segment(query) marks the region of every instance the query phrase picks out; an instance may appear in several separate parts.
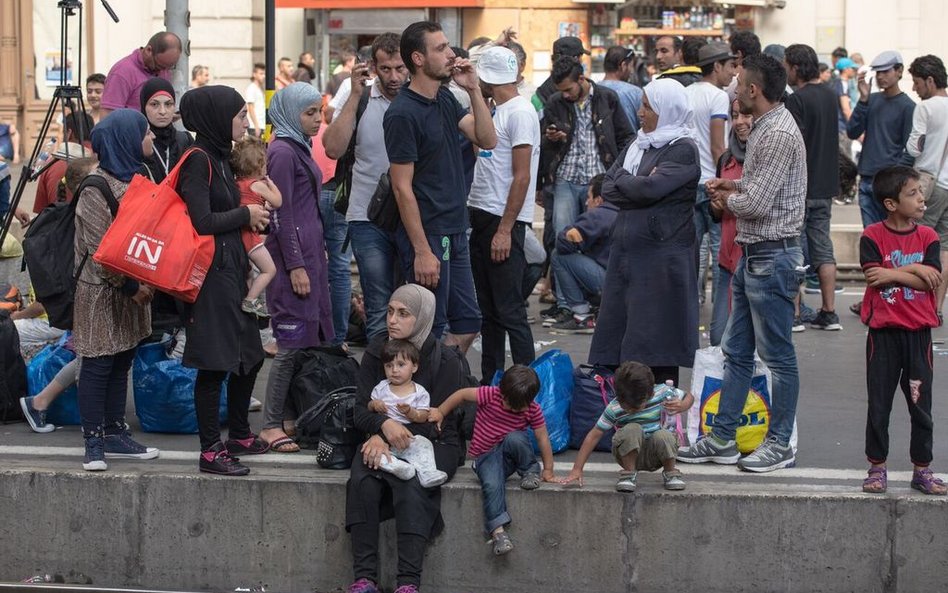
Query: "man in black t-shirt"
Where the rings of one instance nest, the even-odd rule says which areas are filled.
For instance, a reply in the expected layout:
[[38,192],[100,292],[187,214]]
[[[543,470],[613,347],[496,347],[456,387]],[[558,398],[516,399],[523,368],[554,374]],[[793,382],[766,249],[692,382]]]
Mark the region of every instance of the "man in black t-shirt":
[[[810,46],[799,44],[786,47],[784,62],[788,75],[788,84],[796,90],[786,98],[786,107],[795,119],[803,137],[807,154],[807,185],[806,216],[803,234],[809,257],[808,262],[817,272],[823,305],[815,318],[809,323],[812,328],[827,330],[842,330],[835,309],[836,265],[830,233],[832,199],[837,196],[839,188],[839,147],[837,131],[838,109],[837,97],[832,89],[820,83],[817,54]],[[794,331],[805,329],[798,316],[794,323]]]
[[[450,331],[446,344],[458,344],[465,353],[480,330],[481,316],[476,300],[466,232],[469,226],[465,185],[458,130],[484,151],[496,146],[496,136],[490,112],[481,93],[477,74],[468,60],[456,58],[439,24],[425,21],[411,24],[401,35],[400,53],[412,77],[410,83],[393,100],[383,119],[386,147],[391,165],[390,176],[401,219],[395,236],[407,280],[430,288],[436,295],[435,319],[432,331],[439,338],[447,325]],[[468,114],[442,83],[451,78],[471,96],[472,113]]]

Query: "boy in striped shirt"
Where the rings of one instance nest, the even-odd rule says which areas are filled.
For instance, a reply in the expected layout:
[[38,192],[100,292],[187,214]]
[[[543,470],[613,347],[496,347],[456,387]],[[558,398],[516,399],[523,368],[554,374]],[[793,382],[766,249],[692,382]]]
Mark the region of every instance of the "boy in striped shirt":
[[615,489],[620,492],[635,492],[637,470],[652,471],[663,468],[664,487],[668,490],[683,490],[686,486],[676,465],[676,459],[678,446],[677,437],[670,431],[662,428],[662,414],[679,414],[689,409],[695,400],[692,395],[665,384],[655,385],[653,373],[649,367],[638,362],[628,361],[619,366],[614,377],[616,397],[610,401],[600,418],[584,439],[571,471],[560,483],[567,484],[576,481],[581,488],[583,484],[583,467],[604,433],[612,429],[616,431],[612,441],[612,454],[622,469]]
[[[443,418],[463,402],[476,402],[477,408],[472,439],[467,453],[473,460],[473,468],[481,482],[485,520],[485,532],[490,535],[494,555],[502,555],[512,551],[513,545],[504,527],[512,521],[506,507],[505,486],[506,479],[516,472],[521,476],[520,488],[531,491],[539,487],[541,481],[554,482],[552,450],[542,411],[534,400],[540,388],[539,378],[534,370],[524,365],[514,365],[505,372],[498,387],[467,388],[457,391],[438,407],[429,410],[429,422],[436,422],[439,428]],[[542,474],[526,429],[533,429],[543,462]]]

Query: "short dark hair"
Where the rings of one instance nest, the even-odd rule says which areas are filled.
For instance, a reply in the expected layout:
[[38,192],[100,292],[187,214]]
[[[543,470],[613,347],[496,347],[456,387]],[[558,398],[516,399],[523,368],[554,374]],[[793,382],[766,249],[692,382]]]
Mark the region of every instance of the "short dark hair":
[[681,37],[676,36],[672,35],[663,35],[657,38],[656,42],[663,38],[670,38],[673,42],[673,48],[675,52],[680,52],[682,49],[684,43]]
[[71,136],[77,140],[89,141],[94,122],[93,118],[86,111],[80,111],[74,107],[72,111],[66,115],[64,119],[65,137],[68,138]]
[[470,59],[470,54],[467,50],[462,47],[456,46],[451,46],[451,49],[455,56],[461,58],[466,59]]
[[62,189],[70,194],[74,194],[83,179],[97,166],[98,162],[96,158],[92,157],[83,157],[69,160],[67,166],[63,179]]
[[476,38],[469,42],[467,46],[467,50],[469,50],[479,46],[483,45],[490,42],[491,40],[489,37],[485,36],[476,37]]
[[418,364],[420,360],[420,353],[418,348],[411,342],[406,340],[390,339],[384,343],[381,354],[381,360],[383,364],[391,362],[399,356],[408,361],[414,364]]
[[715,64],[724,64],[735,58],[726,58],[721,60],[720,60],[706,64],[700,66],[701,71],[703,76],[708,76],[713,73]]
[[637,409],[653,395],[655,382],[652,370],[646,365],[633,361],[626,361],[619,366],[614,375],[614,384],[617,400],[627,409]]
[[399,54],[400,35],[392,32],[385,32],[376,37],[371,45],[371,60],[376,63],[379,61],[378,56],[378,52],[382,52],[390,56]]
[[909,68],[910,74],[914,77],[925,79],[932,76],[936,88],[941,89],[948,87],[948,75],[944,63],[939,57],[930,54],[916,58],[911,64]]
[[503,398],[513,411],[525,410],[534,400],[540,389],[540,383],[538,375],[532,368],[517,363],[505,371],[500,381],[499,388]]
[[421,21],[410,24],[402,33],[400,40],[400,53],[406,67],[411,74],[416,74],[416,69],[411,57],[414,52],[426,53],[426,34],[443,31],[440,23],[429,21]]
[[803,44],[792,44],[785,49],[784,58],[788,66],[797,68],[797,76],[802,81],[809,81],[819,77],[819,61],[815,50],[810,46]]
[[819,62],[818,67],[819,72],[822,76],[822,74],[830,69],[829,65],[823,62]]
[[305,52],[300,53],[298,60],[301,64],[303,62],[303,58],[308,55],[312,56],[311,52],[307,51],[303,51]]
[[104,85],[106,80],[106,75],[101,73],[94,73],[89,75],[86,79],[85,84],[88,85],[92,83],[96,83]]
[[578,81],[579,77],[583,71],[581,62],[576,58],[569,56],[561,56],[555,61],[550,75],[554,84],[559,84],[568,78],[573,81]]
[[630,60],[634,56],[634,51],[625,47],[616,45],[609,47],[604,57],[603,64],[604,71],[607,73],[617,72],[621,68],[622,64]]
[[682,43],[681,53],[682,53],[682,64],[692,66],[696,65],[699,60],[699,54],[700,48],[707,44],[707,41],[701,38],[694,37],[690,37]]
[[732,53],[737,54],[739,51],[743,57],[747,57],[757,55],[761,53],[761,44],[758,36],[749,30],[735,32],[731,37],[730,42],[730,46]]
[[267,68],[266,67],[265,63],[254,63],[253,65],[253,69],[256,70],[264,70]]
[[164,53],[171,49],[176,49],[181,50],[182,46],[180,38],[176,34],[166,31],[157,33],[150,38],[146,45],[152,49],[152,53],[156,55]]
[[898,202],[900,194],[905,185],[910,179],[919,180],[920,176],[918,172],[914,168],[903,165],[895,165],[897,166],[888,167],[876,173],[873,179],[872,185],[874,197],[880,205],[884,205],[884,200],[889,199]]
[[603,174],[598,174],[591,179],[589,183],[589,187],[592,192],[593,197],[601,197],[602,193],[602,186],[604,181],[605,175]]
[[744,74],[750,78],[750,82],[758,85],[761,89],[763,96],[772,103],[778,103],[786,90],[787,74],[783,65],[774,57],[764,54],[758,54],[746,57],[743,62]]
[[831,56],[838,59],[848,57],[848,52],[845,48],[840,46],[836,48],[832,51]]
[[508,47],[515,55],[518,61],[518,67],[521,68],[526,64],[527,56],[526,52],[522,45],[514,41],[508,42]]

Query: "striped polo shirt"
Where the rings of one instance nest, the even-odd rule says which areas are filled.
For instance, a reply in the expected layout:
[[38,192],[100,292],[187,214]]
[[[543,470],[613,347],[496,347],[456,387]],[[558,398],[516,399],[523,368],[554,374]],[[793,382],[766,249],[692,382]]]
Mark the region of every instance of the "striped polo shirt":
[[533,401],[525,411],[513,412],[503,407],[503,397],[498,387],[484,386],[478,388],[477,395],[477,408],[472,439],[468,449],[468,457],[475,458],[489,451],[503,440],[508,433],[524,430],[529,427],[535,430],[546,425],[540,406]]

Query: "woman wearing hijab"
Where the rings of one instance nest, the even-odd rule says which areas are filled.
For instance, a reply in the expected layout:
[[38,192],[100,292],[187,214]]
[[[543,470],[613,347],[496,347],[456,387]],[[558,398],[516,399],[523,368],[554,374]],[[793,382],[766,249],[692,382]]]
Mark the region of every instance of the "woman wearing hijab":
[[177,130],[173,125],[175,106],[175,92],[171,83],[163,78],[153,77],[143,86],[140,95],[141,111],[147,118],[149,126],[155,137],[153,154],[144,158],[145,172],[154,183],[160,183],[174,167],[183,153],[194,142],[188,132]]
[[332,343],[334,336],[328,281],[328,265],[322,224],[318,211],[321,175],[311,156],[311,138],[319,132],[321,97],[315,88],[306,83],[294,83],[275,93],[268,111],[276,137],[268,148],[268,174],[283,195],[283,204],[274,217],[265,244],[277,266],[276,276],[267,288],[267,303],[278,350],[269,374],[262,438],[270,444],[272,450],[283,453],[298,452],[300,447],[284,432],[285,404],[293,376],[295,355],[297,350]]
[[[159,450],[140,445],[130,437],[125,422],[125,416],[128,374],[138,343],[151,333],[149,304],[154,289],[101,267],[92,257],[113,219],[107,198],[94,185],[83,188],[76,198],[75,260],[77,269],[82,265],[75,292],[72,342],[75,353],[83,359],[78,388],[78,400],[85,444],[84,469],[91,471],[107,470],[105,456],[145,459],[158,458]],[[119,108],[94,128],[91,134],[92,146],[99,159],[99,166],[90,173],[105,178],[116,201],[120,203],[132,178],[141,169],[143,156],[151,151],[151,137],[145,116],[133,110]]]
[[[740,245],[736,243],[736,219],[732,213],[726,212],[721,215],[712,208],[712,216],[721,220],[721,241],[718,257],[719,267],[713,294],[718,295],[713,305],[709,332],[711,346],[720,346],[729,316],[731,297],[731,281],[742,253]],[[746,146],[753,124],[753,117],[750,113],[742,115],[739,102],[736,100],[731,103],[731,127],[727,149],[719,160],[715,177],[734,180],[741,180],[746,151]]]
[[680,366],[691,367],[698,343],[697,274],[694,254],[695,232],[693,210],[700,171],[697,149],[689,127],[692,111],[682,85],[675,80],[659,79],[646,85],[639,116],[641,127],[636,137],[606,174],[602,189],[603,197],[620,208],[612,234],[612,244],[603,289],[601,308],[589,355],[589,363],[615,367],[625,361],[635,360],[651,367],[658,384],[672,379],[677,385]]
[[347,489],[346,526],[351,535],[354,581],[347,591],[351,593],[379,593],[378,549],[380,522],[395,517],[397,538],[397,593],[415,593],[420,584],[422,565],[426,544],[444,527],[440,512],[441,488],[423,489],[417,478],[405,481],[379,469],[381,458],[389,454],[389,445],[402,448],[414,434],[425,436],[433,443],[437,468],[452,478],[458,466],[459,452],[457,425],[453,414],[444,420],[440,435],[433,424],[400,424],[384,414],[369,412],[368,407],[372,390],[386,376],[380,354],[387,339],[409,340],[420,350],[418,370],[412,380],[429,390],[431,407],[439,405],[458,389],[467,387],[458,350],[443,346],[431,333],[435,308],[435,294],[418,285],[408,284],[397,288],[389,302],[387,317],[387,334],[372,340],[364,353],[357,378],[357,397],[354,412],[355,430],[371,435],[354,457]]
[[[249,261],[240,236],[240,229],[246,225],[261,231],[267,224],[270,215],[262,205],[240,206],[240,195],[229,164],[232,142],[244,136],[248,125],[246,104],[237,91],[225,86],[206,86],[191,90],[182,97],[181,112],[184,125],[196,134],[195,146],[199,149],[189,155],[181,166],[177,190],[186,203],[191,220],[198,233],[215,237],[215,256],[197,299],[187,313],[187,338],[183,359],[183,365],[198,369],[194,393],[201,448],[199,471],[225,475],[247,475],[250,469],[237,461],[236,456],[265,453],[268,445],[252,433],[248,421],[248,407],[255,380],[264,356],[255,317],[241,310],[241,302],[248,289],[246,281]],[[220,388],[228,374],[228,441],[221,442],[219,419]]]

